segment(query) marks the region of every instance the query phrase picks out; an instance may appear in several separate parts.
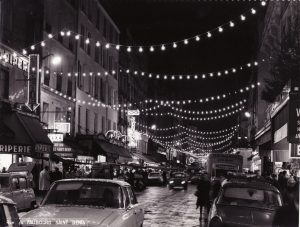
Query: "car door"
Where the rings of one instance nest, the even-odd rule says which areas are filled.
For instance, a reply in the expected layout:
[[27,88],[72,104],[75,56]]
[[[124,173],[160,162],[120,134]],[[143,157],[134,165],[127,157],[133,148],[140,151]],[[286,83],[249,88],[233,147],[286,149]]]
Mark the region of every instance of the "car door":
[[144,212],[143,208],[141,204],[138,204],[136,197],[131,188],[132,187],[126,187],[126,189],[128,193],[130,201],[130,204],[133,210],[135,216],[136,226],[139,227],[142,225],[144,217]]
[[124,224],[121,226],[126,227],[138,227],[137,224],[137,219],[134,207],[131,205],[130,201],[130,197],[128,192],[127,187],[125,187],[123,188],[124,200],[125,208],[125,212],[123,216]]
[[18,211],[19,210],[24,209],[24,201],[23,196],[24,192],[20,189],[19,181],[18,177],[14,176],[11,179],[12,198],[15,203],[16,203]]
[[28,189],[27,180],[25,177],[19,177],[19,182],[20,190],[23,195],[23,201],[24,209],[27,209],[31,207],[31,204],[32,198],[31,194]]

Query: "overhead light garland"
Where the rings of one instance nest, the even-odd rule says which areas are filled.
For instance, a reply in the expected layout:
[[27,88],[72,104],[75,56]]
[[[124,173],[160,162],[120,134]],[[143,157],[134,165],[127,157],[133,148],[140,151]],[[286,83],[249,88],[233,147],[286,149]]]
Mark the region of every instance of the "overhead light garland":
[[99,40],[91,39],[90,37],[84,36],[76,32],[66,29],[63,30],[58,33],[54,34],[48,34],[47,38],[41,41],[24,48],[22,51],[25,56],[30,51],[34,51],[38,47],[44,48],[47,42],[55,37],[61,36],[62,37],[73,37],[77,42],[81,39],[85,40],[86,45],[94,45],[98,48],[103,45],[107,49],[114,49],[118,51],[121,49],[125,49],[128,53],[135,52],[143,54],[146,51],[153,52],[159,50],[163,52],[170,49],[175,49],[179,47],[184,47],[191,43],[197,43],[204,39],[210,39],[214,36],[218,34],[222,34],[226,30],[231,30],[236,27],[236,25],[240,23],[243,24],[247,18],[257,14],[257,8],[251,8],[251,9],[242,14],[240,14],[238,18],[229,21],[212,29],[194,36],[174,41],[164,43],[148,45],[126,45],[107,42],[103,42]]

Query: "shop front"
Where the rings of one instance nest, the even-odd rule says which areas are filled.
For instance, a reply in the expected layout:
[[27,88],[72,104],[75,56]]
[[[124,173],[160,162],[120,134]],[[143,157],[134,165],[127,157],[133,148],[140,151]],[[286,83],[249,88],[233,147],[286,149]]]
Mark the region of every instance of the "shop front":
[[52,148],[53,144],[49,139],[46,132],[42,127],[38,119],[34,116],[27,114],[15,111],[1,112],[0,115],[0,168],[3,169],[3,167],[7,169],[12,163],[16,163],[26,161],[30,161],[37,162],[43,158],[44,154],[48,155],[52,152]]

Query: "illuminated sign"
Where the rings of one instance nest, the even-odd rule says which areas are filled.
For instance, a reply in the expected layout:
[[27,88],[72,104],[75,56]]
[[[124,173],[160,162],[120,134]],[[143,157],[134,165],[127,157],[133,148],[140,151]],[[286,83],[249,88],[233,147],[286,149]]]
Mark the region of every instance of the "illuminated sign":
[[55,153],[69,153],[73,152],[72,148],[68,146],[67,146],[63,143],[54,143],[53,150]]
[[131,147],[137,147],[137,141],[140,140],[141,140],[141,134],[135,130],[135,123],[136,125],[135,117],[131,117],[133,116],[129,117],[130,126],[131,127],[127,129],[127,134],[128,138],[127,136],[129,142],[128,146]]
[[140,111],[138,110],[128,110],[127,113],[128,116],[139,116],[140,115]]
[[32,151],[32,146],[28,145],[2,145],[1,143],[0,148],[0,153],[8,153],[13,154],[11,153],[18,154],[30,154]]
[[59,133],[70,133],[70,123],[66,122],[55,122],[54,125],[55,130]]
[[40,84],[39,75],[39,55],[35,54],[31,54],[30,56],[29,54],[29,66],[27,82],[27,100],[25,104],[31,111],[35,111],[40,104],[39,95]]
[[48,133],[48,136],[52,143],[58,142],[62,142],[63,140],[63,134],[59,133]]
[[113,139],[113,138],[117,140],[122,140],[120,141],[125,142],[127,138],[127,136],[122,134],[120,131],[110,130],[105,134],[105,138],[106,137],[109,139]]

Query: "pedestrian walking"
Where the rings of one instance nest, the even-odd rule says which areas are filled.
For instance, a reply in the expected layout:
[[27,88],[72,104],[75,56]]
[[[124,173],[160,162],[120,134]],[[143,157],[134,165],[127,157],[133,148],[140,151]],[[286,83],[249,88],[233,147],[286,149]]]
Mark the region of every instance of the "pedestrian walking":
[[[199,219],[202,220],[203,210],[204,207],[206,210],[207,215],[208,215],[209,211],[209,201],[210,183],[208,179],[208,178],[201,174],[199,182],[197,186],[197,191],[195,192],[195,196],[197,196],[196,208],[197,210],[200,206],[200,215]],[[206,216],[205,220],[207,221],[207,216]]]
[[60,172],[58,167],[55,167],[55,169],[51,174],[51,178],[50,176],[51,182],[51,183],[56,181],[62,179],[62,172]]
[[49,167],[47,166],[45,166],[43,170],[40,172],[39,179],[39,190],[41,194],[42,197],[44,197],[49,189],[50,189],[50,184]]
[[273,221],[273,226],[276,227],[298,227],[299,225],[299,182],[294,181],[293,183],[291,178],[291,180],[287,184],[287,194],[289,198],[289,204],[279,208],[276,212]]

